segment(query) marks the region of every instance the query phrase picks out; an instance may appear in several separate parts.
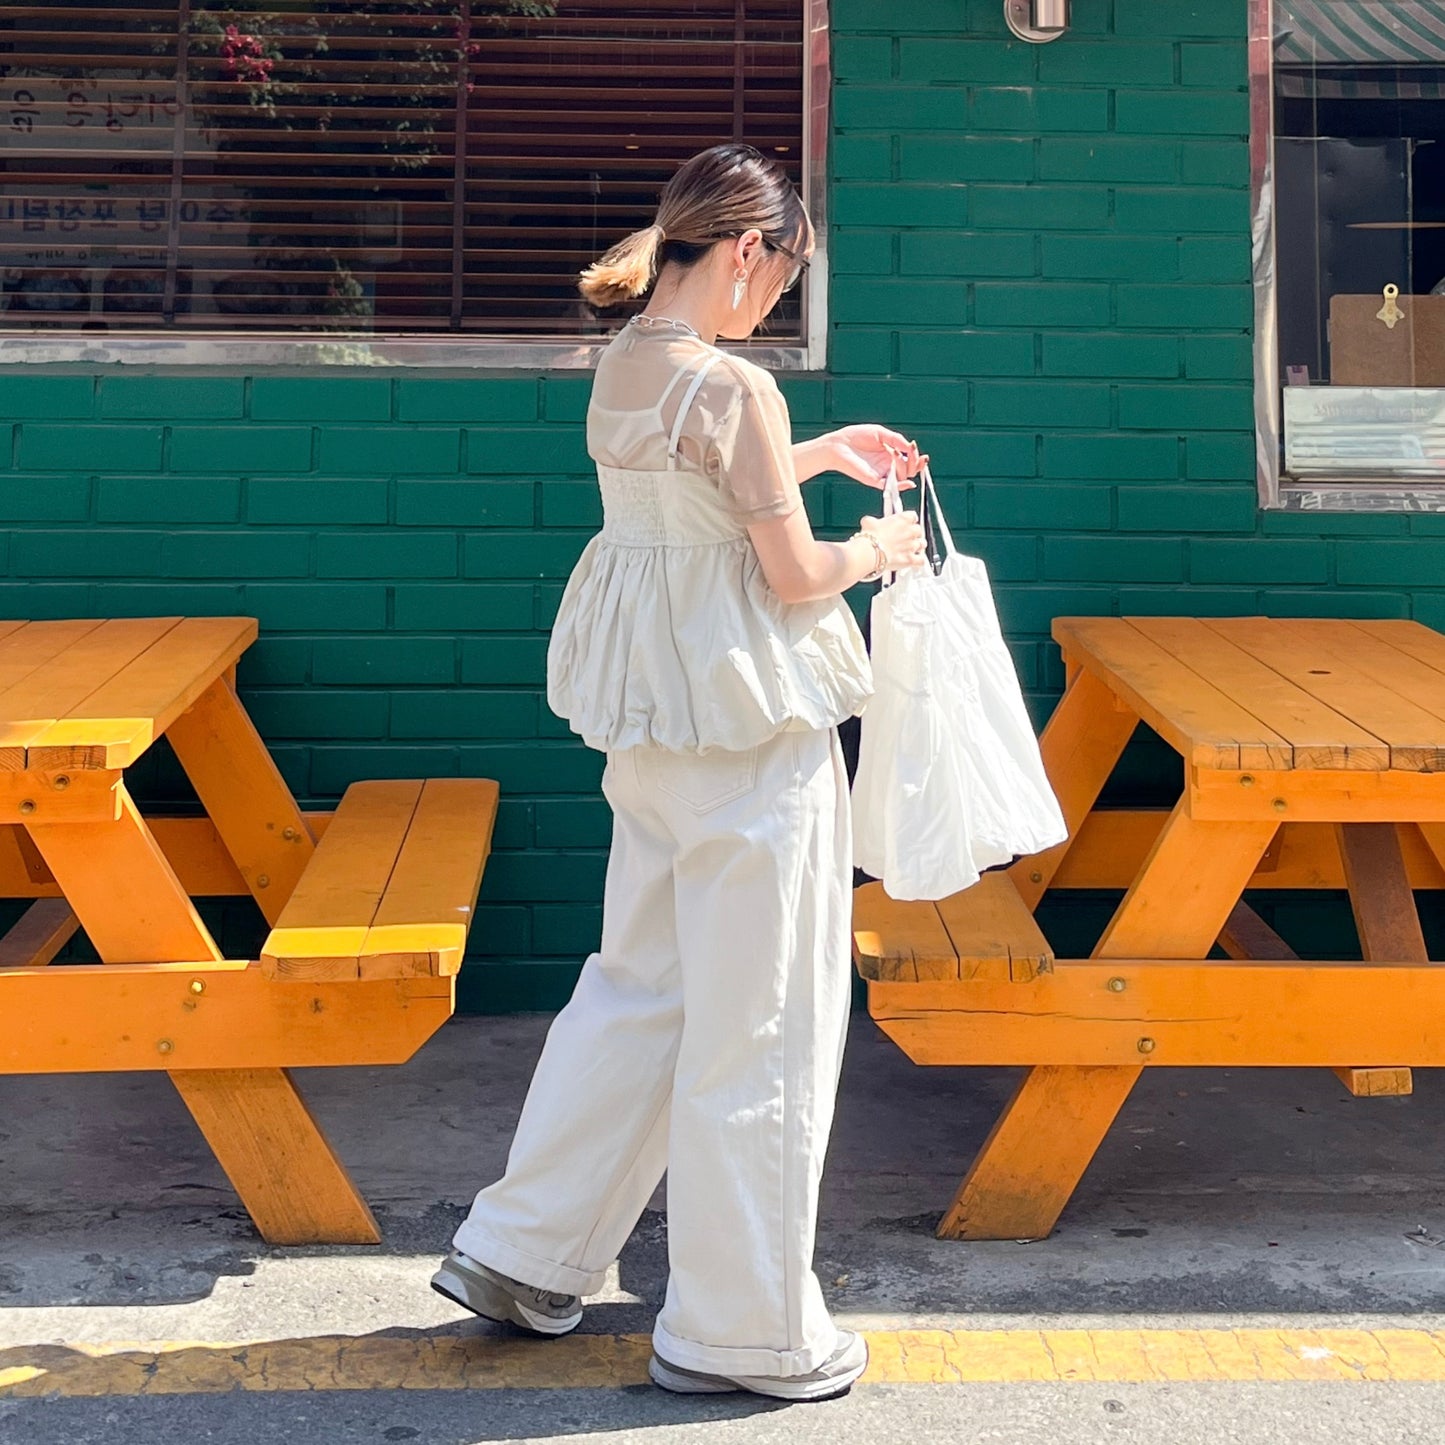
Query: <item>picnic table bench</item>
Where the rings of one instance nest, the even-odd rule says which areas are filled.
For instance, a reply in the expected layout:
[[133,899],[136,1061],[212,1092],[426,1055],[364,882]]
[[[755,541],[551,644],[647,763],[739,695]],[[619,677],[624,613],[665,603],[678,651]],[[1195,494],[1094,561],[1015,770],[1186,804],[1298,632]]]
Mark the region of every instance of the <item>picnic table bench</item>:
[[[452,1015],[455,983],[498,809],[498,784],[482,779],[357,782],[333,814],[301,811],[234,690],[235,661],[258,635],[255,618],[171,618],[0,623],[0,896],[35,900],[0,942],[0,1073],[166,1070],[262,1235],[272,1243],[371,1243],[380,1239],[375,1220],[286,1072],[300,1066],[403,1063]],[[203,817],[143,818],[126,786],[125,772],[164,734],[205,808]],[[258,960],[225,959],[191,899],[239,894],[253,896],[271,930]],[[76,929],[84,929],[102,965],[53,963]]]
[[[1066,664],[1066,692],[1041,737],[1044,761],[1069,825],[1070,839],[938,904],[894,902],[874,883],[855,893],[855,960],[868,985],[870,1014],[918,1064],[1020,1065],[1028,1070],[941,1220],[939,1235],[970,1240],[1045,1237],[1146,1066],[1329,1066],[1355,1095],[1409,1093],[1412,1067],[1445,1064],[1445,972],[1428,955],[1412,890],[1445,888],[1445,637],[1413,621],[1061,617],[1053,627]],[[1302,962],[1241,896],[1247,889],[1347,889],[1364,959]],[[1182,756],[1183,792],[1172,810],[1097,810],[1096,801],[1132,734],[1142,720]],[[1089,959],[1057,959],[1032,916],[1048,888],[1126,890]]]

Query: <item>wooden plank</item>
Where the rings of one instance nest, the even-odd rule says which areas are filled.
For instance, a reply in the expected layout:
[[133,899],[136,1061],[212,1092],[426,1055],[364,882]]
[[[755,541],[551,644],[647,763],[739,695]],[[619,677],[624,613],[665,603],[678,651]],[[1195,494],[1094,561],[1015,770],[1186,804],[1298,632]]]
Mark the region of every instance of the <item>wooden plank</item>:
[[1009,871],[1019,895],[1032,911],[1069,855],[1075,835],[1095,803],[1138,723],[1138,715],[1123,706],[1101,678],[1078,668],[1066,692],[1045,727],[1040,741],[1041,755],[1071,837],[1054,848],[1017,862]]
[[1394,824],[1371,824],[1344,824],[1337,827],[1337,837],[1364,959],[1370,960],[1429,961],[1417,909],[1404,864],[1402,851]]
[[1201,767],[1292,766],[1292,745],[1260,721],[1243,703],[1233,698],[1139,631],[1132,623],[1120,618],[1056,618],[1052,633],[1062,648],[1078,657],[1082,666],[1098,675],[1135,712],[1189,761]]
[[[101,625],[100,620],[68,620],[25,623],[7,631],[0,643],[0,697],[46,665],[73,643]],[[0,746],[0,769],[20,769],[26,765],[24,746]]]
[[0,825],[27,826],[47,822],[104,822],[116,820],[119,810],[117,790],[122,775],[117,771],[80,771],[73,773],[36,773],[28,771],[0,771]]
[[1445,969],[1406,964],[1138,959],[1057,960],[1054,971],[1024,988],[993,981],[869,985],[870,1013],[911,1059],[922,1065],[1113,1067],[1135,1072],[1142,1066],[1272,1067],[1401,1066],[1445,1066],[1445,1032],[1437,1024],[1445,1008]]
[[[1381,741],[1240,647],[1203,620],[1188,618],[1132,618],[1126,619],[1152,640],[1248,708],[1263,724],[1290,743],[1290,760],[1278,765],[1299,768],[1381,764]],[[1242,752],[1240,767],[1272,767],[1270,755]]]
[[[1432,771],[1445,766],[1445,730],[1440,720],[1410,699],[1384,689],[1348,655],[1350,631],[1323,624],[1304,637],[1295,622],[1266,618],[1250,619],[1213,619],[1207,624],[1388,747],[1386,766],[1395,769]],[[1348,764],[1353,748],[1342,748],[1342,764]],[[1377,748],[1366,745],[1366,755],[1372,759],[1378,756]],[[1327,641],[1332,632],[1341,639],[1333,645]]]
[[961,979],[992,977],[1024,983],[1053,968],[1053,951],[1007,872],[986,873],[976,885],[937,904],[938,913],[950,937],[958,959]]
[[181,622],[180,617],[121,619],[106,621],[74,638],[68,645],[0,693],[0,748],[27,748],[53,724],[79,706],[109,680]]
[[1242,774],[1211,769],[1187,769],[1185,803],[1192,817],[1204,821],[1256,821],[1272,818],[1277,822],[1445,822],[1445,774],[1407,771],[1321,770]]
[[43,966],[49,964],[74,935],[79,926],[78,920],[65,899],[37,899],[0,939],[0,969]]
[[1445,635],[1413,620],[1395,619],[1364,620],[1356,619],[1350,624],[1356,629],[1430,666],[1435,671],[1445,676]]
[[943,924],[935,903],[893,900],[878,882],[864,884],[854,891],[853,920],[853,956],[860,976],[866,979],[916,981],[920,978],[958,978],[959,960],[950,936]]
[[257,637],[257,622],[253,617],[185,618],[30,742],[27,761],[31,768],[118,768],[130,765],[193,704]]
[[350,960],[350,977],[358,977],[357,963],[406,836],[423,789],[420,780],[384,780],[352,783],[340,803],[325,840],[291,894],[262,950],[262,967],[275,978],[345,977],[344,962]]
[[1289,626],[1308,646],[1342,657],[1385,689],[1409,700],[1440,720],[1445,735],[1445,672],[1391,641],[1388,633],[1382,636],[1357,622],[1340,620],[1290,619]]
[[426,779],[397,861],[362,947],[363,976],[374,976],[378,961],[394,958],[397,966],[444,974],[455,974],[460,968],[490,845],[499,802],[499,785],[493,780],[470,778]]
[[316,850],[305,820],[270,753],[228,682],[216,676],[186,710],[169,721],[167,736],[216,829],[268,923],[275,925]]
[[405,1063],[450,1015],[455,988],[453,979],[436,978],[312,984],[282,989],[265,977],[257,963],[225,958],[218,962],[85,965],[52,963],[48,968],[0,970],[0,1074],[133,1072],[138,1070],[225,1071],[253,1068],[318,1068],[336,1065]]

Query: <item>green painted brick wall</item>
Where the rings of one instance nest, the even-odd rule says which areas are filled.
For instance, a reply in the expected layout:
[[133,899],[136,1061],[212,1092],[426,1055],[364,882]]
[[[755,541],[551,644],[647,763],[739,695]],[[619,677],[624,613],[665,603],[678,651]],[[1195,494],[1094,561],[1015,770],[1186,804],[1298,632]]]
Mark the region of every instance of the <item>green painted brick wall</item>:
[[[1410,616],[1445,628],[1444,519],[1429,516],[1261,514],[1254,503],[1243,0],[1075,0],[1073,32],[1045,48],[1010,41],[996,0],[834,0],[835,127],[830,180],[833,274],[829,373],[783,378],[800,434],[874,417],[916,432],[933,455],[951,519],[994,574],[1001,614],[1039,722],[1062,684],[1049,621],[1067,612]],[[462,990],[465,1007],[549,1006],[560,1001],[597,936],[610,819],[597,790],[602,761],[570,738],[541,697],[546,637],[568,571],[600,517],[581,430],[589,379],[580,375],[0,373],[1,593],[8,616],[251,612],[263,634],[240,668],[244,696],[297,794],[323,806],[359,777],[484,774],[501,780],[504,800]],[[1129,753],[1110,796],[1121,802],[1163,801],[1178,772],[1172,753],[1146,736]],[[852,529],[868,498],[850,483],[810,487],[809,510],[820,529]],[[1278,921],[1341,949],[1349,917],[1314,900],[1280,902]],[[159,805],[186,801],[185,779],[162,746],[139,769],[137,791]],[[246,904],[213,910],[227,948],[244,953],[260,934]],[[1098,905],[1060,915],[1086,946]]]

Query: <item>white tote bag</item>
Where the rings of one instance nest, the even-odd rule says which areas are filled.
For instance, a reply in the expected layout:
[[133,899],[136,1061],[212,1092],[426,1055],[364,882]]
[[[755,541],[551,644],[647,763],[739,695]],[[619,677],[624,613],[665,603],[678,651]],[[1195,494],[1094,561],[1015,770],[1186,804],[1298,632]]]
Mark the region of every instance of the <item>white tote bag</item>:
[[[983,869],[1052,847],[1067,838],[1067,828],[1045,773],[1012,660],[1002,636],[984,562],[956,551],[927,468],[921,475],[920,508],[943,547],[942,568],[925,567],[888,577],[871,604],[871,648],[876,692],[862,718],[859,761],[853,791],[856,866],[881,881],[888,895],[899,900],[941,900],[976,883]],[[904,509],[895,477],[884,493],[884,516]]]

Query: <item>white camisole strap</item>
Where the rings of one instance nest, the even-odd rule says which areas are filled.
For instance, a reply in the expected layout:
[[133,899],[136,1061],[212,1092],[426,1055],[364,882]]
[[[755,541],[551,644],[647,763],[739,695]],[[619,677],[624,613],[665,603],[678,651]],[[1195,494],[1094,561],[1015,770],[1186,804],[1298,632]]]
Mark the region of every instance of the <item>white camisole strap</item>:
[[721,359],[721,354],[716,353],[709,357],[698,367],[684,396],[674,421],[669,440],[668,453],[669,461],[675,461],[688,412],[709,371]]

